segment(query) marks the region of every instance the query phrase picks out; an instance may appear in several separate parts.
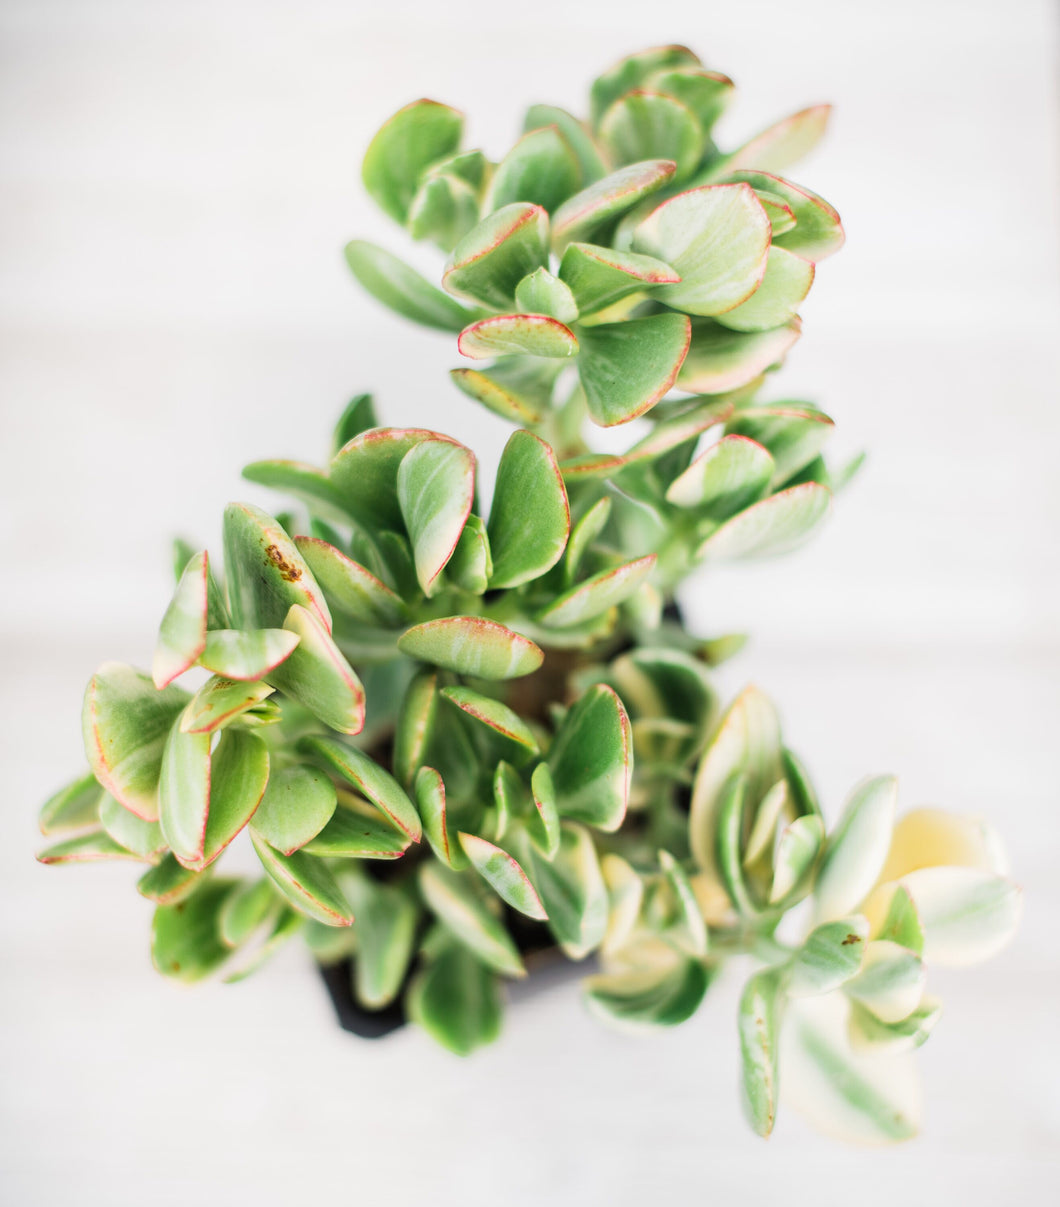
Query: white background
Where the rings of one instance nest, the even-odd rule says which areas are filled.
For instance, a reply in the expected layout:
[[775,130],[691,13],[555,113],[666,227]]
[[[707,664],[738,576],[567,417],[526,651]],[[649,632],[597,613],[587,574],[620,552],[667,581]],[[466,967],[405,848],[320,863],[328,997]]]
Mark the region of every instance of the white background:
[[[1058,383],[1056,38],[1054,9],[1040,0],[942,0],[637,3],[325,3],[6,0],[0,9],[0,358],[3,535],[0,703],[5,774],[0,876],[0,1203],[13,1205],[346,1202],[405,1204],[900,1202],[988,1203],[1056,1189],[1060,1148],[1058,794]],[[991,966],[934,980],[949,1009],[922,1058],[928,1118],[920,1140],[883,1153],[839,1149],[784,1115],[768,1145],[749,1136],[736,1105],[735,976],[684,1029],[638,1041],[616,1037],[585,1016],[572,987],[511,1013],[502,1044],[461,1064],[410,1031],[374,1047],[337,1032],[306,957],[292,947],[265,974],[241,986],[181,990],[152,973],[146,948],[150,912],[124,866],[46,870],[34,864],[36,804],[80,766],[78,715],[82,684],[104,657],[146,664],[170,589],[168,535],[180,531],[217,549],[219,510],[233,496],[275,502],[237,477],[242,463],[265,456],[323,457],[334,417],[352,392],[376,389],[385,420],[434,426],[475,444],[488,483],[506,428],[451,389],[443,371],[457,362],[451,337],[415,331],[359,294],[340,257],[344,241],[361,234],[403,252],[405,237],[370,207],[359,186],[359,157],[376,126],[409,98],[432,95],[469,113],[471,138],[496,155],[512,141],[526,103],[545,99],[580,110],[590,77],[622,53],[662,41],[686,41],[743,88],[722,129],[732,142],[793,109],[827,98],[839,106],[830,139],[796,175],[839,206],[849,246],[821,267],[799,344],[770,394],[811,397],[837,417],[839,449],[870,448],[871,462],[811,548],[788,560],[701,577],[685,599],[702,632],[749,628],[757,641],[721,678],[727,692],[754,678],[780,701],[790,742],[809,762],[833,816],[847,786],[870,770],[900,773],[905,807],[928,802],[991,816],[1006,835],[1029,906],[1019,941]]]

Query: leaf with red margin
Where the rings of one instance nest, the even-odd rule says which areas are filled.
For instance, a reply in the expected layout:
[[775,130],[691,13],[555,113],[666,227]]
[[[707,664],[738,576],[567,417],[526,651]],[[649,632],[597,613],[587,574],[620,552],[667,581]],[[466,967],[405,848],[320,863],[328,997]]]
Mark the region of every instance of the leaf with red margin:
[[322,760],[327,766],[356,787],[365,797],[375,805],[413,842],[420,841],[422,830],[420,819],[410,799],[395,779],[373,760],[359,750],[337,739],[321,737],[310,737],[299,742],[299,749]]
[[562,817],[579,820],[607,832],[616,831],[621,825],[628,807],[633,765],[632,733],[628,716],[616,692],[606,684],[598,684],[584,693],[566,715],[549,752],[548,763],[554,784],[557,809]]
[[711,319],[699,319],[692,323],[690,347],[677,379],[678,388],[702,394],[720,394],[750,383],[768,369],[780,363],[801,334],[801,324],[796,318],[786,325],[763,332],[750,333],[734,332]]
[[289,856],[280,853],[252,831],[251,838],[255,850],[264,869],[280,891],[299,912],[325,925],[342,927],[351,925],[354,919],[352,908],[339,887],[327,865],[323,860],[300,850]]
[[193,665],[205,649],[207,640],[208,596],[208,553],[203,551],[191,558],[184,569],[173,597],[161,622],[152,665],[152,680],[158,689],[164,688]]
[[578,368],[591,417],[599,426],[610,427],[629,422],[654,406],[674,385],[689,350],[692,324],[686,314],[664,313],[641,318],[580,328],[581,351]]
[[503,207],[481,221],[455,248],[443,273],[443,286],[450,293],[497,310],[506,310],[512,305],[516,288],[521,280],[539,268],[548,266],[548,214],[541,206],[525,203],[515,203]]
[[675,175],[676,165],[672,160],[654,159],[624,167],[595,182],[566,201],[553,215],[552,230],[553,247],[558,255],[572,242],[588,240],[596,231],[625,213],[646,197],[663,187]]
[[566,490],[551,446],[531,432],[517,431],[509,439],[501,456],[487,529],[493,565],[490,588],[511,588],[538,578],[554,566],[563,554],[570,531],[570,513]]
[[406,530],[411,541],[418,582],[428,599],[437,591],[441,573],[454,551],[471,510],[474,498],[476,461],[472,452],[463,445],[449,440],[432,439],[416,444],[402,460],[397,470],[397,495]]
[[475,869],[490,886],[508,905],[529,917],[539,921],[547,921],[548,915],[537,893],[522,867],[515,858],[502,849],[482,838],[461,831],[458,836],[461,847]]
[[578,340],[570,329],[559,320],[543,314],[504,314],[480,320],[465,328],[458,338],[458,349],[462,355],[472,359],[485,359],[498,356],[527,355],[563,360],[574,355],[578,352]]
[[485,679],[508,679],[530,674],[542,664],[544,654],[534,642],[496,622],[475,616],[452,616],[426,622],[408,629],[398,641],[398,648],[407,655],[462,674]]
[[601,571],[561,594],[536,617],[538,623],[553,628],[565,628],[580,624],[599,615],[630,597],[650,575],[658,559],[654,553],[613,568]]

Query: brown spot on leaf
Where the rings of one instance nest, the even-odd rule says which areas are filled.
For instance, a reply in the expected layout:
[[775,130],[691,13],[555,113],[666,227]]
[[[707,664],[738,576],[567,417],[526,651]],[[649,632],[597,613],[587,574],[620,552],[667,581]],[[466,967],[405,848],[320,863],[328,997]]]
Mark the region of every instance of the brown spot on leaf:
[[275,544],[270,544],[264,551],[270,564],[274,566],[280,573],[282,578],[288,582],[297,582],[302,576],[302,568],[288,561],[279,547]]
[[842,942],[843,947],[844,946],[855,944],[861,942],[861,939],[859,935],[849,932]]

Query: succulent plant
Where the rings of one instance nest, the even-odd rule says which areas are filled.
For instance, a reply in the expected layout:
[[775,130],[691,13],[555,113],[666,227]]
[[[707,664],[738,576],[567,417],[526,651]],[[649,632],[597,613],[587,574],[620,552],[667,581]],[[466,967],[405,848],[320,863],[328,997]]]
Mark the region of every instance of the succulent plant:
[[[405,107],[376,134],[363,161],[366,189],[393,219],[450,254],[438,288],[381,248],[354,241],[345,254],[360,283],[404,317],[455,333],[463,356],[489,364],[452,370],[458,388],[518,425],[501,454],[490,506],[480,505],[473,451],[439,432],[379,426],[371,397],[358,395],[340,417],[325,468],[285,459],[251,464],[244,476],[296,501],[274,517],[245,502],[224,512],[224,563],[178,541],[175,593],[162,619],[151,673],[108,662],[90,680],[82,716],[89,772],[44,804],[45,864],[121,859],[147,864],[137,889],[155,903],[151,953],[158,971],[181,980],[245,977],[297,932],[323,963],[349,959],[356,999],[370,1011],[401,1001],[408,1016],[455,1053],[468,1053],[500,1033],[504,981],[523,977],[543,947],[591,964],[584,992],[592,1011],[623,1027],[651,1028],[688,1020],[727,960],[749,956],[763,966],[746,981],[738,1021],[747,1114],[759,1134],[772,1130],[779,1087],[829,1132],[878,1142],[912,1135],[919,1111],[909,1055],[932,1031],[940,1007],[923,993],[925,964],[958,965],[994,954],[1016,929],[1021,903],[992,830],[954,814],[919,809],[895,824],[895,781],[876,777],[857,786],[830,832],[803,764],[784,746],[774,705],[750,687],[720,716],[710,669],[740,647],[738,636],[697,637],[685,628],[674,592],[696,565],[786,552],[807,538],[854,467],[830,469],[821,454],[834,423],[811,402],[759,400],[766,378],[800,334],[797,309],[820,261],[844,241],[834,208],[780,175],[820,138],[828,107],[805,109],[728,153],[715,146],[712,129],[734,86],[681,47],[663,47],[624,59],[593,83],[588,125],[552,106],[533,106],[517,144],[497,162],[461,147],[461,115],[430,100]],[[228,846],[250,840],[261,873],[228,878],[216,870]],[[594,450],[591,431],[644,417],[623,453]]]

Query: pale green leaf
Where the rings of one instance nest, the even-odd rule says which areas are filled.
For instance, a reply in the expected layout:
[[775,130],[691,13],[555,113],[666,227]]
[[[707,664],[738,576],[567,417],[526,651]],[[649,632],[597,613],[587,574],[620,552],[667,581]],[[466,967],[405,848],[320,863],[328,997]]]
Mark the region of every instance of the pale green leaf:
[[271,775],[264,795],[252,820],[252,829],[284,855],[292,854],[318,835],[336,811],[337,795],[333,784],[322,772],[307,766],[296,765],[278,769]]
[[365,692],[360,680],[324,626],[314,614],[295,604],[284,621],[284,628],[298,638],[296,646],[286,661],[269,674],[269,679],[275,686],[307,708],[323,723],[342,733],[357,734],[363,729],[365,718]]
[[697,557],[715,560],[734,560],[755,557],[773,556],[789,552],[803,543],[828,513],[832,492],[814,481],[788,488],[761,500],[737,514],[713,531],[699,547]]
[[463,116],[456,110],[432,100],[419,100],[404,107],[392,116],[374,136],[365,154],[362,166],[362,179],[369,194],[386,213],[400,223],[404,223],[424,170],[437,161],[454,154],[459,146],[463,130]]
[[449,942],[412,981],[405,1000],[410,1018],[427,1032],[433,1040],[458,1055],[469,1055],[474,1049],[494,1041],[500,1033],[502,1009],[497,979],[469,950],[454,942]]
[[530,202],[551,212],[577,190],[581,182],[581,172],[578,160],[571,145],[554,124],[525,133],[497,166],[490,184],[483,210],[489,212],[516,202]]
[[569,286],[579,312],[584,316],[603,310],[632,294],[649,290],[658,285],[678,283],[681,277],[672,267],[652,257],[600,247],[587,243],[573,242],[564,249],[558,277]]
[[387,627],[400,624],[407,614],[407,609],[402,600],[382,581],[363,566],[326,541],[315,537],[301,536],[295,538],[296,545],[331,604],[338,610],[365,623]]
[[570,329],[561,322],[544,314],[505,314],[482,319],[467,327],[461,332],[457,346],[462,355],[475,359],[484,359],[498,356],[527,355],[556,359],[570,358],[578,352],[578,340]]
[[365,753],[337,739],[324,737],[309,737],[300,742],[300,749],[323,760],[329,768],[353,785],[386,815],[395,826],[402,831],[411,842],[419,842],[421,835],[421,825],[419,817],[410,799],[395,779]]
[[548,762],[555,790],[556,806],[561,816],[581,821],[605,831],[616,831],[621,825],[628,807],[633,765],[633,745],[629,719],[616,691],[604,684],[598,684],[585,692],[566,715],[549,751]]
[[97,825],[103,791],[94,775],[90,772],[54,793],[41,808],[39,815],[40,832],[46,836]]
[[509,309],[514,299],[515,289],[521,280],[538,268],[548,266],[548,214],[539,206],[527,203],[515,203],[503,207],[482,220],[454,249],[443,274],[443,287],[450,293],[498,310]]
[[705,133],[697,117],[683,102],[669,95],[642,90],[625,94],[612,104],[601,119],[598,133],[602,144],[616,165],[637,163],[652,157],[673,160],[677,166],[675,180],[684,179],[696,169],[702,157],[706,143]]
[[562,556],[570,530],[570,515],[567,495],[553,449],[544,441],[528,431],[518,431],[509,438],[500,461],[487,530],[493,559],[492,588],[509,588],[521,585],[545,574]]
[[689,350],[677,380],[678,388],[702,394],[720,394],[746,386],[772,367],[779,364],[801,334],[801,326],[797,320],[767,332],[751,333],[734,332],[713,320],[701,319],[693,322]]
[[466,325],[474,315],[467,308],[429,282],[400,259],[384,249],[368,242],[355,239],[345,246],[345,255],[348,265],[358,281],[371,295],[397,313],[422,325],[456,333]]
[[793,959],[787,985],[787,992],[790,997],[803,997],[828,993],[851,981],[859,971],[865,957],[869,928],[867,919],[859,914],[846,918],[822,924],[813,930]]
[[200,660],[202,665],[224,679],[246,682],[252,682],[271,675],[289,656],[298,644],[298,635],[277,627],[247,631],[228,629],[209,631]]
[[454,616],[426,622],[408,629],[398,641],[398,648],[407,655],[465,675],[487,679],[508,679],[530,674],[542,664],[543,653],[535,643],[498,623],[474,616]]
[[666,492],[667,501],[680,507],[700,509],[705,516],[719,520],[727,518],[756,502],[768,488],[774,469],[773,458],[759,443],[739,435],[726,435],[694,459],[688,467],[671,483]]
[[657,560],[656,555],[651,554],[619,566],[599,572],[557,596],[537,617],[538,622],[550,628],[562,629],[578,625],[603,613],[629,598],[648,578],[654,569]]
[[213,676],[201,686],[181,715],[180,726],[184,733],[212,733],[241,718],[245,721],[249,712],[258,711],[265,700],[273,694],[274,688],[263,682],[244,682]]
[[428,598],[436,591],[439,577],[455,548],[472,506],[475,486],[475,457],[467,447],[450,440],[438,438],[424,441],[409,450],[399,465],[397,473],[397,495],[406,530],[412,543],[417,579]]
[[414,953],[419,910],[406,891],[360,875],[349,879],[346,890],[355,914],[354,932],[358,943],[354,963],[354,984],[358,1000],[369,1009],[380,1009],[392,1002],[401,989]]
[[522,867],[509,853],[480,837],[460,831],[458,838],[463,851],[476,871],[508,905],[529,917],[541,921],[547,920],[547,914],[534,888]]
[[880,776],[865,780],[854,789],[845,804],[839,822],[829,837],[817,878],[815,890],[816,916],[820,922],[840,917],[857,908],[875,884],[885,862],[891,839],[897,796],[897,782],[894,777]]
[[189,983],[201,980],[215,971],[227,960],[230,950],[221,937],[219,915],[228,897],[239,882],[230,880],[210,879],[187,898],[174,904],[160,905],[156,908],[152,924],[151,941],[152,960],[157,970],[165,975]]
[[674,385],[689,348],[691,326],[687,315],[664,313],[641,318],[580,328],[579,374],[592,419],[601,426],[608,427],[625,423],[651,409]]
[[539,268],[521,281],[515,290],[515,308],[519,313],[547,315],[568,326],[578,317],[578,307],[570,288],[564,281],[554,276],[546,268]]
[[742,1068],[743,1105],[749,1121],[758,1135],[768,1137],[773,1129],[777,1112],[780,1017],[783,1008],[782,973],[777,969],[765,969],[751,976],[744,987],[739,1006],[738,1023]]
[[207,639],[208,595],[208,554],[204,551],[190,559],[182,574],[173,597],[162,619],[153,659],[152,674],[154,685],[161,690],[193,665],[205,648]]
[[486,906],[464,877],[439,863],[425,863],[420,866],[418,877],[420,890],[427,905],[454,937],[485,964],[504,975],[512,977],[525,977],[526,972],[514,942],[502,923]]
[[717,315],[717,321],[726,327],[743,332],[756,332],[769,330],[786,324],[796,317],[798,308],[810,290],[814,279],[814,263],[778,246],[771,246],[768,252],[766,272],[759,286],[747,300],[726,312]]
[[353,910],[324,860],[300,850],[289,856],[280,853],[252,831],[251,836],[254,848],[267,874],[283,895],[301,914],[330,926],[349,926],[353,920]]
[[585,240],[611,223],[672,179],[676,170],[675,162],[664,159],[654,159],[624,167],[593,183],[570,198],[554,213],[552,223],[552,239],[554,249],[559,255],[570,242]]

